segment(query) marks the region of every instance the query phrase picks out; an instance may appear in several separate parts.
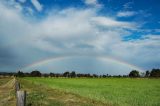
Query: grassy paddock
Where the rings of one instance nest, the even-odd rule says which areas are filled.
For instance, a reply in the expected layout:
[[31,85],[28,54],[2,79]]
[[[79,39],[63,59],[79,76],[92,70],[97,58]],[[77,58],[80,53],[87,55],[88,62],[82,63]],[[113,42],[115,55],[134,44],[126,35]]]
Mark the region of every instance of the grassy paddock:
[[7,77],[0,77],[0,86],[1,86],[7,83],[8,81],[12,79],[13,78]]
[[72,92],[68,93],[66,92],[58,89],[54,89],[48,86],[44,86],[44,83],[43,85],[39,83],[35,83],[27,79],[28,80],[21,78],[19,79],[18,79],[21,84],[21,89],[27,91],[27,102],[26,106],[112,106],[109,104],[105,104],[99,101],[93,100],[92,99],[80,96],[78,94],[70,93]]
[[0,77],[0,106],[15,106],[16,104],[15,93],[14,88],[14,84],[13,77]]
[[67,92],[77,94],[84,97],[91,98],[91,99],[100,101],[104,103],[108,103],[117,106],[115,105],[126,106],[160,106],[160,79],[142,79],[136,78],[138,79],[122,78],[100,78],[102,79],[95,78],[65,78],[25,78],[26,80],[31,81],[37,84],[41,84],[52,88]]

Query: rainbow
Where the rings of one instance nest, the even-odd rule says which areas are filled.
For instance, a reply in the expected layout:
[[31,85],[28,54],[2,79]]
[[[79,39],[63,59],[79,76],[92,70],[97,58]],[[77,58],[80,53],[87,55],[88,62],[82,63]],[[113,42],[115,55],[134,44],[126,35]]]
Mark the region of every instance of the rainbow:
[[56,56],[40,60],[36,62],[34,62],[31,64],[26,65],[25,67],[21,68],[21,70],[23,70],[34,67],[39,66],[43,66],[41,65],[47,64],[54,61],[59,61],[64,59],[68,59],[74,57],[86,57],[95,58],[102,61],[106,61],[109,62],[107,61],[111,62],[116,63],[129,67],[129,68],[143,72],[145,71],[141,68],[132,64],[126,62],[118,59],[116,58],[105,56],[101,56],[97,55],[93,56],[92,55],[88,56],[79,56],[71,55],[69,56]]

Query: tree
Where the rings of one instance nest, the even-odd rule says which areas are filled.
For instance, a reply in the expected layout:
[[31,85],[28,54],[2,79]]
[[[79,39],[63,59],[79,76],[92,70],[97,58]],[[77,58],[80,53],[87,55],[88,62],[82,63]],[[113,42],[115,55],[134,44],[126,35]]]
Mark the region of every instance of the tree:
[[76,77],[76,75],[75,71],[72,71],[70,74],[70,75],[72,78]]
[[108,76],[106,75],[102,75],[103,78],[106,78]]
[[151,74],[150,72],[150,77],[160,77],[160,69],[152,69]]
[[24,73],[22,71],[18,71],[17,73],[17,77],[24,77]]
[[69,77],[70,74],[67,70],[65,73],[64,71],[63,77]]
[[147,70],[145,74],[145,77],[149,77],[150,76],[150,72]]
[[54,73],[50,73],[50,77],[55,77],[55,74]]
[[32,78],[33,77],[41,77],[41,73],[37,70],[33,71],[31,73]]
[[94,78],[98,78],[98,75],[94,74],[93,75]]
[[133,70],[129,73],[129,77],[139,77],[140,76],[139,71],[135,70]]
[[41,75],[44,77],[49,77],[49,74],[45,73]]

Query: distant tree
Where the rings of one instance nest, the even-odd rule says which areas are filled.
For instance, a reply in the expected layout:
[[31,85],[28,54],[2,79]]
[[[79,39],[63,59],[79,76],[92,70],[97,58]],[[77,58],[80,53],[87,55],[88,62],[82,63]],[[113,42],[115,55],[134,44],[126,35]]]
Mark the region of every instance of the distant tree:
[[102,75],[103,78],[106,78],[108,76],[106,75]]
[[129,73],[129,77],[139,77],[140,76],[139,71],[135,70],[133,70]]
[[108,77],[112,77],[112,75],[108,75]]
[[82,76],[86,77],[90,77],[92,76],[88,73],[89,74],[85,74]]
[[44,77],[49,77],[49,74],[45,73],[45,74],[40,75]]
[[77,74],[77,77],[81,77],[81,74]]
[[150,72],[150,77],[160,77],[160,69],[152,69],[151,74]]
[[123,76],[120,75],[114,75],[111,77],[119,78]]
[[25,78],[26,77],[30,77],[30,73],[26,72],[28,73],[24,73]]
[[93,73],[93,77],[96,78],[99,76],[95,74],[94,75]]
[[70,74],[70,75],[72,78],[76,77],[76,75],[75,71],[72,71]]
[[58,79],[59,75],[58,73],[57,73],[55,73],[55,77],[57,77]]
[[149,77],[150,76],[150,72],[147,70],[145,74],[145,77]]
[[57,73],[56,72],[55,77],[59,78],[57,77],[62,77],[63,75],[64,74]]
[[18,71],[16,76],[19,77],[24,77],[25,76],[23,72],[22,71]]
[[118,75],[119,78],[123,76],[119,75]]
[[51,76],[49,77],[55,77],[55,74],[53,73],[48,74]]
[[63,77],[69,77],[70,73],[67,71],[63,73]]
[[32,77],[41,77],[41,75],[40,71],[36,70],[34,71],[33,71],[30,73]]
[[121,77],[128,77],[128,75],[124,75]]

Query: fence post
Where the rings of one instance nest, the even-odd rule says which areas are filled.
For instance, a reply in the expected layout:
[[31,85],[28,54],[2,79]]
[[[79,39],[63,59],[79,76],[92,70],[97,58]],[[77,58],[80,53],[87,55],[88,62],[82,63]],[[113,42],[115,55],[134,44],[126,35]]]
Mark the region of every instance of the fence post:
[[26,102],[26,91],[17,91],[17,106],[25,106]]
[[15,83],[15,91],[19,91],[20,89],[20,84],[17,80]]

